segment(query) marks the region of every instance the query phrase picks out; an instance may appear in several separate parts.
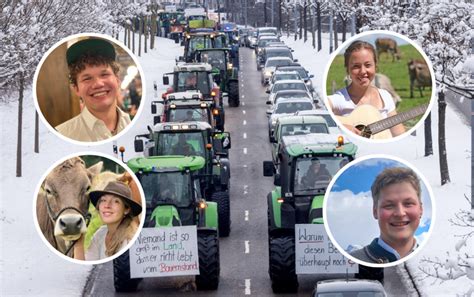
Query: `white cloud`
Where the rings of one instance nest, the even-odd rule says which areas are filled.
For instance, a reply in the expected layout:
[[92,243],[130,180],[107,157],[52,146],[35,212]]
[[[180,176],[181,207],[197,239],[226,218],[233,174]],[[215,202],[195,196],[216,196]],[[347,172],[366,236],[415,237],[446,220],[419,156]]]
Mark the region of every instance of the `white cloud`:
[[370,243],[373,239],[379,235],[379,230],[378,225],[372,214],[372,201],[371,192],[363,192],[355,194],[349,190],[345,190],[340,192],[331,192],[328,198],[327,209],[327,219],[331,233],[337,242],[341,247],[345,248],[349,245],[357,245],[364,246]]

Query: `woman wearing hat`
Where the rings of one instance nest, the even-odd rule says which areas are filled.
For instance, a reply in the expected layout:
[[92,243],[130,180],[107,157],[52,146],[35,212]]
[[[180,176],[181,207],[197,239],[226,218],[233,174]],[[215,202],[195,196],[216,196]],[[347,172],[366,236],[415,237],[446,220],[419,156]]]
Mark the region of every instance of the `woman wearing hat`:
[[104,225],[99,228],[94,235],[91,241],[90,247],[84,252],[83,236],[74,246],[74,258],[81,260],[99,260],[113,255],[126,246],[135,234],[138,228],[137,223],[132,219],[141,213],[142,207],[136,202],[132,200],[131,190],[124,182],[112,181],[101,191],[92,191],[89,195],[91,202],[95,206]]

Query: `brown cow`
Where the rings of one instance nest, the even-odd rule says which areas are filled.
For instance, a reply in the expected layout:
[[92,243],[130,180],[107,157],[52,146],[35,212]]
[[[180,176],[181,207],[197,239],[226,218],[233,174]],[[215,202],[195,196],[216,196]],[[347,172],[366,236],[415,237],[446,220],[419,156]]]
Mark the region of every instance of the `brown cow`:
[[432,87],[432,81],[431,74],[429,70],[428,66],[424,60],[415,59],[411,59],[408,63],[408,69],[410,81],[410,98],[413,98],[413,89],[415,86],[419,89],[421,98],[422,96],[423,98],[422,87]]
[[[90,187],[92,178],[102,170],[103,163],[99,162],[87,169],[83,160],[79,157],[74,157],[63,162],[54,168],[47,176],[44,181],[38,194],[36,208],[38,223],[42,232],[47,240],[54,248],[65,254],[72,241],[77,240],[82,234],[86,232],[86,222],[84,216],[87,212],[89,200],[86,194]],[[72,257],[72,250],[67,254]]]
[[396,57],[397,60],[400,60],[401,56],[401,54],[397,45],[396,41],[390,38],[377,38],[375,42],[377,54],[377,58],[380,62],[380,54],[383,53],[387,53],[392,55],[392,62],[394,62]]

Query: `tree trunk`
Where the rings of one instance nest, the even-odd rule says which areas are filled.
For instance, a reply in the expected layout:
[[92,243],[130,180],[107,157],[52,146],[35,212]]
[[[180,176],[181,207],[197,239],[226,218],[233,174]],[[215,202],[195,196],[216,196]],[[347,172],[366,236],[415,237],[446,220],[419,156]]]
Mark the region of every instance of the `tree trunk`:
[[131,31],[133,32],[131,32],[132,36],[132,53],[135,53],[135,30],[134,21],[132,21]]
[[144,42],[145,40],[144,47],[144,53],[147,53],[148,41],[149,29],[148,22],[149,24],[148,16],[145,16],[144,21]]
[[307,40],[307,9],[306,0],[304,3],[303,14],[303,18],[304,34],[304,42],[308,41]]
[[264,25],[266,28],[267,24],[267,1],[265,0],[264,3],[264,9],[263,7],[264,11]]
[[151,26],[150,43],[150,49],[154,49],[155,39],[157,30],[156,21],[157,23],[156,14],[152,14],[151,19]]
[[303,20],[303,10],[301,6],[298,7],[300,7],[299,12],[300,23],[299,34],[299,39],[301,40],[303,37],[303,25],[304,27]]
[[143,17],[139,17],[141,18],[137,18],[139,23],[139,27],[138,50],[138,55],[140,58],[141,54],[142,41],[143,23]]
[[338,47],[338,41],[337,24],[337,17],[336,15],[333,19],[334,25],[333,23],[334,37],[334,49],[337,49]]
[[278,19],[279,23],[279,32],[282,32],[282,1],[284,0],[280,0],[278,1],[279,9],[279,21]]
[[318,50],[319,52],[322,48],[322,42],[321,37],[322,39],[321,32],[321,11],[320,2],[318,2],[317,5],[317,20],[318,40]]
[[35,111],[35,134],[34,151],[35,153],[39,153],[39,118],[38,113],[39,112]]
[[346,30],[347,20],[346,18],[341,16],[342,24],[342,42],[345,42],[346,38]]
[[439,146],[439,158],[440,166],[441,182],[441,186],[449,182],[450,182],[449,171],[448,167],[446,146],[445,129],[445,124],[446,104],[444,91],[440,91],[438,94],[438,126],[439,140],[438,138]]
[[19,93],[18,114],[18,119],[17,140],[17,146],[16,167],[16,177],[21,177],[22,175],[22,120],[23,102],[24,80],[24,75],[21,71],[20,73],[19,80]]
[[431,112],[430,112],[427,117],[424,123],[424,128],[425,148],[425,152],[424,156],[426,157],[433,154],[433,145],[431,127]]
[[315,27],[315,14],[314,10],[310,9],[311,19],[311,27],[312,41],[312,45],[313,49],[316,48],[316,44]]
[[129,45],[127,43],[127,36],[128,32],[126,24],[124,27],[124,41],[123,41],[125,45],[129,47]]

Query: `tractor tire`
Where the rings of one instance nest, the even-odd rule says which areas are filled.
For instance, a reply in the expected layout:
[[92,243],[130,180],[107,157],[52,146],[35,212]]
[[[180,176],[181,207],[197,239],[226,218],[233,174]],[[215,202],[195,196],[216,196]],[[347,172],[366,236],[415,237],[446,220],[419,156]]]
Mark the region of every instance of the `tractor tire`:
[[220,271],[219,244],[218,237],[216,233],[198,233],[198,243],[199,265],[200,274],[195,276],[197,290],[215,290],[218,288]]
[[359,279],[363,279],[376,280],[383,284],[384,278],[384,272],[383,268],[376,268],[360,265],[359,266],[359,272],[354,276]]
[[269,245],[269,255],[270,261],[269,272],[272,285],[272,289],[274,293],[296,293],[298,288],[297,276],[295,270],[295,248],[294,237],[290,236],[284,236],[280,237],[271,237]]
[[229,90],[228,97],[228,103],[230,107],[237,107],[240,105],[239,92],[239,88],[238,81],[232,81],[228,83]]
[[218,221],[219,237],[228,237],[230,233],[231,220],[230,217],[230,206],[229,191],[221,191],[219,192],[214,192],[211,197],[211,201],[216,202],[218,207]]
[[116,292],[135,292],[139,284],[142,279],[141,278],[133,279],[130,278],[130,269],[129,254],[128,250],[120,256],[114,259],[113,262],[114,285]]

